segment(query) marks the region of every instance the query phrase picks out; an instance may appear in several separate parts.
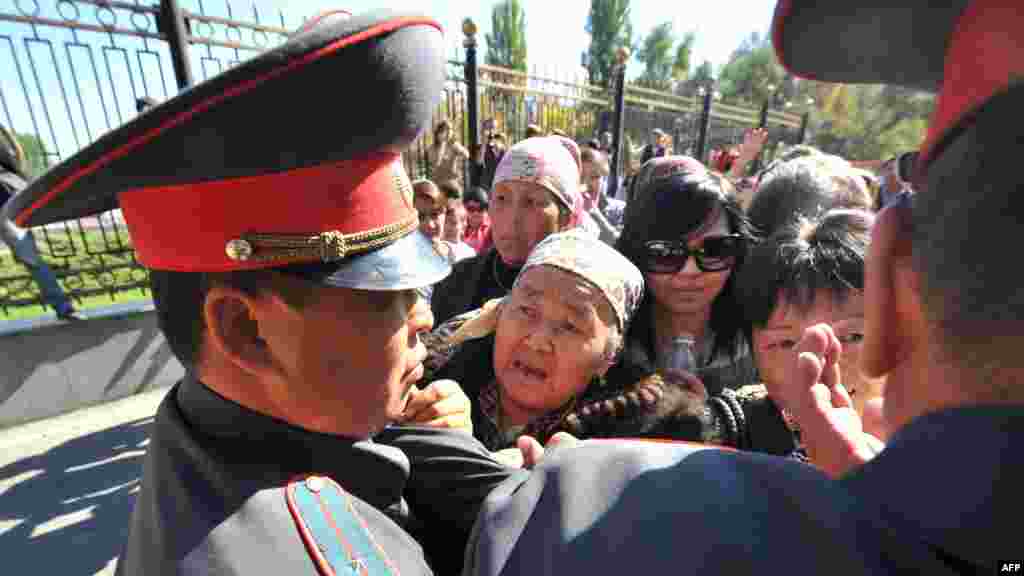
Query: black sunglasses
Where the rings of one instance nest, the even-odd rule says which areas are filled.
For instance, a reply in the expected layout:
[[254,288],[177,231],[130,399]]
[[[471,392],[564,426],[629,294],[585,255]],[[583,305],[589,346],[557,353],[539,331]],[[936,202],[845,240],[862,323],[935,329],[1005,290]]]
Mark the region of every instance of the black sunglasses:
[[747,239],[739,234],[730,235],[705,237],[700,248],[690,249],[685,242],[653,241],[645,243],[646,255],[646,268],[648,272],[658,274],[675,274],[684,268],[691,255],[695,258],[698,269],[704,272],[714,272],[730,269],[747,248]]

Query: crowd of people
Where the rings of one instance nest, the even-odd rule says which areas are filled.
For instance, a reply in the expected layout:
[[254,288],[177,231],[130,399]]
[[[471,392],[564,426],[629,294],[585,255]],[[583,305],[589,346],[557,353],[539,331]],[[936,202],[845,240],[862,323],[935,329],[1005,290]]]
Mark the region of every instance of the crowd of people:
[[[408,181],[399,154],[427,125],[443,80],[443,41],[434,22],[385,12],[358,16],[325,14],[268,57],[155,107],[12,198],[6,213],[24,227],[101,212],[117,197],[151,279],[160,326],[188,373],[159,408],[120,573],[580,574],[643,571],[746,573],[780,570],[795,574],[986,573],[1019,552],[1017,487],[1024,476],[1013,441],[1024,436],[1019,359],[1021,300],[1015,277],[993,241],[1022,213],[1011,154],[1020,128],[1005,120],[1020,94],[1001,58],[985,60],[988,99],[943,99],[925,148],[879,164],[879,172],[808,146],[795,146],[752,173],[766,134],[751,130],[738,147],[709,161],[674,153],[664,134],[654,134],[622,198],[607,197],[608,158],[600,135],[581,144],[531,125],[527,139],[512,143],[488,120],[480,150],[465,150],[446,121],[434,126],[432,180]],[[948,92],[942,61],[976,51],[979,31],[1012,32],[1022,17],[996,0],[974,0],[962,12],[920,3],[928,34],[900,35],[871,9],[861,26],[935,52],[913,82]],[[236,115],[340,72],[367,80],[367,94],[317,94],[271,128],[310,148],[272,157],[255,147]],[[774,24],[781,60],[810,76],[898,82],[889,50],[876,73],[785,54],[813,36],[791,33],[793,21],[845,27],[824,2],[782,2]],[[247,167],[200,164],[179,142],[192,135],[178,123],[200,124],[224,146],[252,155]],[[346,121],[354,137],[325,152],[316,146],[336,130],[316,120],[338,109],[359,111]],[[266,202],[239,210],[233,197],[265,190]],[[158,153],[175,180],[140,170]],[[176,223],[202,213],[202,229],[183,237]],[[206,107],[223,97],[238,104]],[[855,48],[836,44],[825,55]]]
[[[736,185],[765,142],[764,130],[749,130],[742,145],[705,165],[691,157],[674,155],[664,133],[655,132],[638,171],[628,175],[628,202],[605,195],[608,161],[596,138],[580,144],[533,126],[532,135],[497,154],[490,190],[475,186],[473,200],[490,240],[475,256],[452,259],[453,273],[435,287],[422,290],[431,303],[436,329],[423,337],[428,349],[424,382],[453,380],[460,383],[475,437],[494,452],[515,448],[518,436],[526,435],[543,442],[563,431],[578,437],[650,437],[711,443],[808,460],[799,425],[778,397],[804,329],[823,322],[834,326],[845,351],[844,380],[859,416],[882,396],[882,379],[865,379],[855,367],[864,334],[863,310],[864,266],[870,228],[881,201],[881,188],[870,184],[883,179],[845,160],[807,146],[794,147],[751,177],[755,187],[744,195]],[[444,235],[445,205],[437,186],[448,186],[447,218],[457,218],[459,195],[456,185],[423,180],[415,185],[421,232],[431,239],[452,243],[461,239]],[[691,340],[695,365],[683,372],[669,366],[674,340]],[[872,444],[880,444],[885,436],[872,427]],[[475,238],[464,230],[462,242]]]

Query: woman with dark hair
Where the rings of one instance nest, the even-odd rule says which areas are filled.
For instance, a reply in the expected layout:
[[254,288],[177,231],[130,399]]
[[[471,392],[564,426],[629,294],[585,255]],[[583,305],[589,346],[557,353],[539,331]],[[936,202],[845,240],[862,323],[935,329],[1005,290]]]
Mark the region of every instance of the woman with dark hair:
[[744,331],[745,322],[734,291],[734,271],[740,267],[754,238],[750,226],[724,178],[714,174],[694,158],[682,156],[655,158],[644,164],[634,182],[617,248],[646,275],[647,289],[636,318],[627,336],[624,356],[621,362],[609,371],[609,378],[634,381],[657,370],[663,362],[673,338],[685,336],[694,340],[698,373],[711,395],[753,382],[755,373]]
[[438,184],[453,182],[460,186],[463,178],[464,166],[464,161],[469,158],[469,153],[455,138],[452,130],[451,123],[447,120],[442,120],[435,128],[433,133],[434,139],[429,151],[429,157],[431,169],[431,180]]

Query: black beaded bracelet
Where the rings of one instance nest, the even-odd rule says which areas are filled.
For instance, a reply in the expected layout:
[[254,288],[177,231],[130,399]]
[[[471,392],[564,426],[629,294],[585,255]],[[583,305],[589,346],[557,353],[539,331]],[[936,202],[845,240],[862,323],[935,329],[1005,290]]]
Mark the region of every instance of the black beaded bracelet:
[[749,432],[744,411],[733,390],[726,388],[720,393],[732,410],[737,426],[737,437],[736,448],[743,450],[749,449],[750,443]]
[[738,439],[738,430],[737,423],[732,410],[728,403],[721,396],[713,396],[708,399],[709,404],[717,408],[721,417],[725,424],[724,427],[727,433],[726,441],[728,445],[736,447]]

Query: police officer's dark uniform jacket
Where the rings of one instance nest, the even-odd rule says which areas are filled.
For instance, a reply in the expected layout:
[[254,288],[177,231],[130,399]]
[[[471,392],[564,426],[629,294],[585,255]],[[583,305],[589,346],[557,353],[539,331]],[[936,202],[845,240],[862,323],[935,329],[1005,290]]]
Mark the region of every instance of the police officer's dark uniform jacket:
[[[154,271],[200,273],[271,268],[327,285],[363,290],[410,290],[438,282],[449,273],[449,265],[416,230],[418,221],[400,154],[425,128],[439,100],[444,78],[443,41],[439,25],[429,18],[383,11],[356,17],[334,12],[315,18],[283,45],[148,110],[47,173],[7,204],[5,212],[23,227],[94,215],[119,206],[124,214],[139,261]],[[464,544],[480,503],[491,487],[510,475],[469,434],[431,429],[388,428],[374,441],[342,438],[301,429],[229,401],[190,375],[170,391],[158,410],[127,545],[118,565],[118,574],[431,574],[430,559],[445,574],[460,570]],[[423,550],[413,533],[432,549]]]

